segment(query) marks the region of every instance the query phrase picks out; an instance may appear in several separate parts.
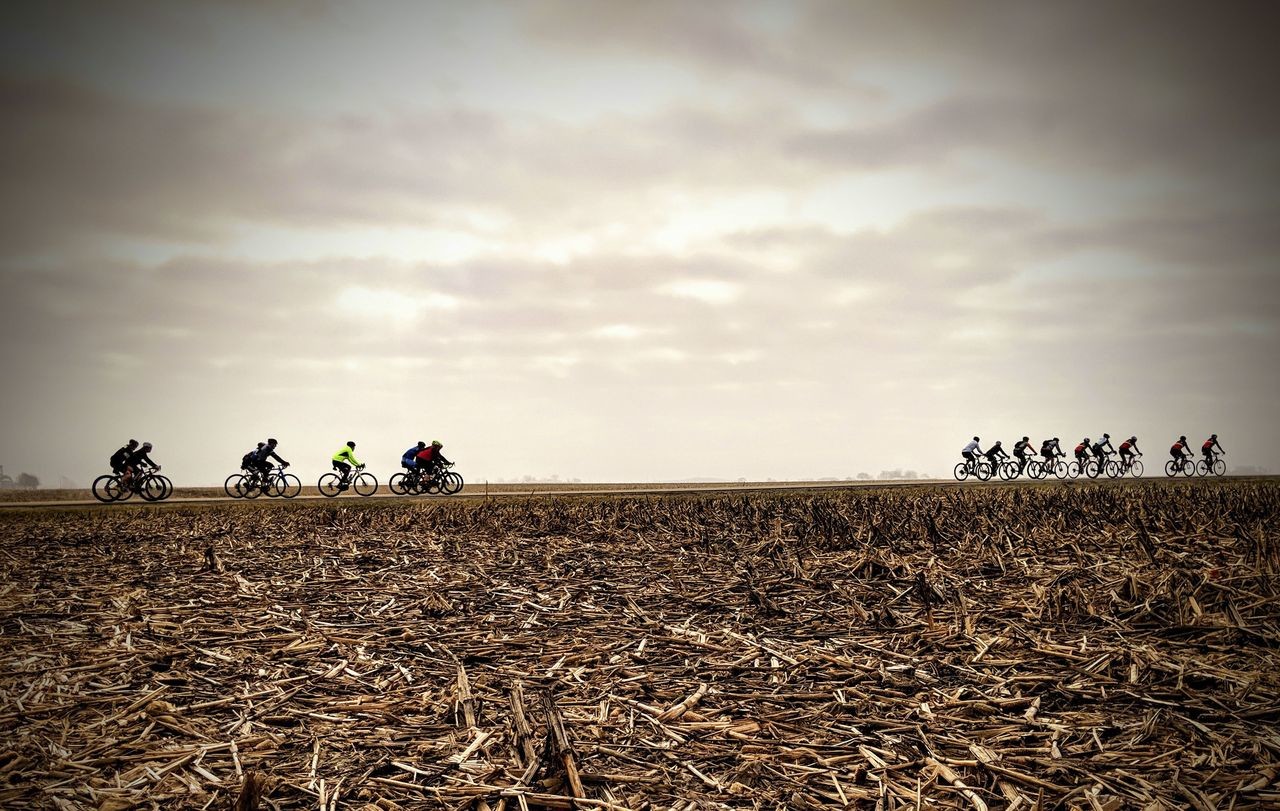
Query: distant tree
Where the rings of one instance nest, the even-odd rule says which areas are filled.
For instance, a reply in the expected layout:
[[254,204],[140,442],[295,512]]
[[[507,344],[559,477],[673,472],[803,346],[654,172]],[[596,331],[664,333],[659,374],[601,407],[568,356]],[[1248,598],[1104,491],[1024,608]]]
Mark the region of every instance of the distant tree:
[[878,478],[882,480],[890,480],[903,478],[903,471],[900,469],[894,469],[892,470],[884,470],[879,474]]
[[535,480],[533,476],[529,474],[525,474],[522,478],[522,481],[526,483],[533,483]]
[[857,479],[862,480],[869,480],[873,478],[869,473],[863,472],[857,473]]
[[744,483],[747,481],[745,477],[740,477],[736,480],[740,483]]
[[918,478],[918,474],[913,470],[907,470],[902,474],[902,478],[910,480]]
[[25,489],[35,489],[39,488],[40,484],[38,477],[24,472],[19,475],[16,482],[18,487]]

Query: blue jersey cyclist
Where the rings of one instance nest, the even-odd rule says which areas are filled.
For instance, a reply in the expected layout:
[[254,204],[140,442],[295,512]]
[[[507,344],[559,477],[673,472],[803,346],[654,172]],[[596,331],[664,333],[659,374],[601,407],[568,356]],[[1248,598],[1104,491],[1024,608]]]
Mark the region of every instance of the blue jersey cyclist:
[[402,454],[401,461],[402,468],[412,471],[416,469],[416,458],[419,453],[427,447],[426,441],[419,441],[416,445],[409,448]]

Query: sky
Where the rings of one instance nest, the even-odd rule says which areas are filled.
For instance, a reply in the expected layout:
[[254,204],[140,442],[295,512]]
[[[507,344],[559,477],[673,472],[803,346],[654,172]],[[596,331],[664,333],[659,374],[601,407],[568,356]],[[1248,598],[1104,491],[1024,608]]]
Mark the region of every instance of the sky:
[[899,468],[946,476],[966,440],[1135,435],[1157,466],[1176,436],[1219,434],[1232,465],[1269,466],[1279,453],[1277,360],[1280,349],[1280,115],[1275,4],[931,2],[107,2],[8,2],[0,12],[0,364],[0,466],[85,485],[127,438],[152,441],[155,458],[179,485],[219,483],[255,443],[272,435],[304,480],[319,475],[345,440],[384,482],[409,444],[438,439],[469,481],[534,475],[607,481],[845,477]]

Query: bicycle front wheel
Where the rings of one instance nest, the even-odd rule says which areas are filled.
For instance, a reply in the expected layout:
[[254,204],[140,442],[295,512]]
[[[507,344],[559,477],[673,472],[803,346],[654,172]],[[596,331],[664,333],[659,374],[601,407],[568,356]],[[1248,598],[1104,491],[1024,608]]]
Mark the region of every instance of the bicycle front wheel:
[[360,473],[354,480],[354,488],[356,493],[364,497],[372,496],[378,490],[378,482],[375,476],[369,473]]
[[1215,476],[1221,476],[1225,475],[1226,469],[1225,461],[1220,459],[1216,459],[1213,464],[1212,471]]
[[110,503],[117,500],[120,487],[118,477],[112,474],[106,474],[95,479],[91,487],[94,497],[101,502],[106,503]]
[[341,484],[341,478],[335,473],[330,472],[321,476],[317,485],[321,495],[330,498],[336,497],[342,491]]
[[1016,478],[1017,474],[1017,467],[1009,463],[1003,463],[998,469],[999,477],[1006,482]]
[[986,481],[990,480],[993,474],[993,469],[991,464],[987,462],[982,462],[977,465],[976,472],[976,477],[981,481]]
[[277,481],[277,494],[285,499],[290,499],[294,498],[300,494],[302,487],[301,481],[296,475],[290,474],[282,474]]
[[1120,465],[1116,460],[1111,460],[1106,463],[1106,475],[1110,478],[1116,478],[1122,475],[1122,470]]
[[443,477],[441,489],[445,494],[452,495],[456,494],[462,490],[464,485],[463,477],[459,474],[454,472],[449,472]]
[[1144,472],[1144,465],[1139,459],[1132,462],[1129,471],[1131,476],[1135,478],[1141,478]]

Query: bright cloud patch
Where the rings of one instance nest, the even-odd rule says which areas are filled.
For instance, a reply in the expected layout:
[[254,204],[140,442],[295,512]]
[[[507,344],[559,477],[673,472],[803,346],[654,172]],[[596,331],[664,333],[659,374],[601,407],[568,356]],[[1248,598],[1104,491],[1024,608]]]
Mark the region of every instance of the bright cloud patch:
[[739,297],[741,290],[738,285],[720,280],[698,279],[687,279],[672,282],[658,288],[658,292],[675,297],[695,300],[714,305],[724,305],[732,302]]
[[457,309],[459,302],[455,297],[440,293],[410,294],[384,288],[373,288],[358,286],[345,288],[337,297],[337,306],[341,313],[385,319],[402,326],[411,324],[419,319],[425,311],[441,311]]

